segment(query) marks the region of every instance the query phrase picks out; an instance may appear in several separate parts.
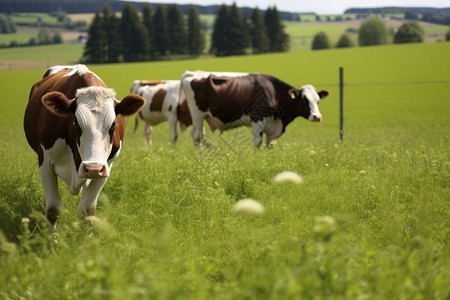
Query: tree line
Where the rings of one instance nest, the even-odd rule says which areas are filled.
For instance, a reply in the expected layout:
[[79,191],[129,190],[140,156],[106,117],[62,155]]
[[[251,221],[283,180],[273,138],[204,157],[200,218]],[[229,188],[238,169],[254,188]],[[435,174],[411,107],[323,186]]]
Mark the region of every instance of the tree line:
[[[424,31],[416,21],[412,20],[405,21],[395,32],[390,31],[382,19],[373,17],[361,23],[358,33],[358,42],[359,46],[363,46],[382,45],[392,43],[396,44],[405,43],[417,43],[424,42]],[[322,31],[316,34],[313,39],[312,46],[312,50],[326,49],[331,48],[331,43],[326,33]],[[347,32],[341,36],[336,45],[337,48],[350,47],[354,47],[356,44],[351,38]],[[450,29],[445,36],[446,41],[450,40]]]
[[[184,16],[179,6],[175,4],[168,6],[158,5],[155,10],[148,4],[144,4],[141,15],[133,4],[128,3],[124,7],[120,18],[113,13],[109,6],[105,5],[102,11],[96,13],[88,31],[88,38],[84,48],[83,63],[107,63],[123,61],[139,61],[163,59],[169,56],[196,56],[205,53],[205,36],[199,14],[195,6],[190,6],[187,16]],[[234,4],[230,7],[224,5],[220,6],[214,22],[209,53],[217,56],[236,55],[245,54],[250,47],[254,53],[279,52],[289,50],[289,37],[284,31],[284,26],[281,21],[279,13],[275,7],[267,9],[264,15],[256,7],[253,11],[251,18],[247,19],[239,8]]]

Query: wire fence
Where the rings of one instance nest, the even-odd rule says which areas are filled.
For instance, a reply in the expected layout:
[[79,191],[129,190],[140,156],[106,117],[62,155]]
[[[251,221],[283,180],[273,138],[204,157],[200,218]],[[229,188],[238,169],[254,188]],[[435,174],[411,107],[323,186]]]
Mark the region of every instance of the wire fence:
[[344,92],[345,88],[350,87],[376,86],[385,86],[406,85],[439,84],[450,84],[450,80],[411,81],[396,81],[372,82],[346,83],[344,80],[344,68],[340,66],[339,71],[339,83],[327,84],[320,85],[329,87],[334,86],[339,86],[339,127],[340,139],[343,143],[345,137],[344,120],[345,122],[344,111],[344,102],[345,94]]

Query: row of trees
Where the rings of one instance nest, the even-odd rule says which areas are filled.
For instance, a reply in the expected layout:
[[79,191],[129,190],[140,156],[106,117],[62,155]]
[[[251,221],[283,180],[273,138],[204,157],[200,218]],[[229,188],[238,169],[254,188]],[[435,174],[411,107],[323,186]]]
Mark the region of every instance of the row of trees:
[[29,41],[24,43],[20,43],[14,40],[9,43],[10,44],[0,43],[0,48],[15,47],[22,47],[42,45],[55,44],[59,44],[63,43],[63,39],[61,34],[59,32],[51,33],[46,27],[42,27],[39,31],[36,37],[32,37],[28,40]]
[[[390,43],[391,39],[391,35],[385,23],[380,18],[372,18],[363,22],[358,32],[358,44],[362,46],[381,45]],[[409,43],[424,42],[424,31],[416,21],[408,21],[403,23],[393,35],[392,39],[393,43]],[[312,45],[312,50],[331,48],[330,42],[325,32],[319,32],[314,37]],[[335,47],[352,47],[356,45],[347,33],[342,35]]]
[[[187,17],[183,15],[179,6],[175,4],[167,8],[160,4],[154,12],[150,5],[144,5],[141,18],[138,10],[130,2],[124,6],[120,19],[106,5],[101,12],[97,12],[88,30],[88,39],[84,49],[83,61],[87,63],[105,63],[123,61],[136,61],[160,59],[168,55],[184,55],[197,56],[205,52],[205,36],[197,9],[193,5],[189,9]],[[209,52],[217,56],[236,55],[245,54],[248,48],[252,48],[253,53],[280,52],[289,50],[289,37],[284,31],[284,26],[281,21],[279,12],[276,7],[270,8],[263,14],[256,7],[252,13],[251,19],[247,20],[238,7],[234,4],[230,7],[224,5],[220,6],[213,27]]]
[[187,32],[185,27],[183,15],[178,5],[171,5],[167,12],[163,5],[158,5],[155,12],[150,5],[144,5],[141,18],[136,8],[128,2],[124,7],[121,18],[116,17],[109,7],[105,6],[101,13],[96,13],[88,31],[88,38],[84,50],[83,61],[90,63],[118,62],[121,58],[124,61],[135,61],[157,59],[168,54],[174,55],[181,54],[199,55],[204,47],[204,35],[201,30],[201,25],[198,13],[194,5],[189,9]]
[[238,7],[234,3],[230,9],[224,5],[220,7],[215,21],[212,36],[212,43],[210,52],[218,56],[234,55],[245,54],[248,47],[252,48],[253,53],[282,52],[289,50],[289,37],[284,31],[284,26],[281,21],[278,11],[275,6],[273,8],[269,7],[263,15],[257,7],[253,11],[250,20],[246,20]]

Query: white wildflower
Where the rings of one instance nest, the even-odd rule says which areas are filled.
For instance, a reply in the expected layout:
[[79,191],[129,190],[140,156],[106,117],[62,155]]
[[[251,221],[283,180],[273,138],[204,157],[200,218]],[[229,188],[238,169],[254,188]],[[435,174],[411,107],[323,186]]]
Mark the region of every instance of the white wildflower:
[[303,178],[298,174],[294,172],[290,171],[285,171],[283,172],[278,174],[273,178],[273,182],[277,184],[282,183],[290,183],[299,184],[303,183]]
[[232,209],[236,212],[243,212],[251,214],[261,214],[264,212],[264,208],[262,204],[255,200],[247,198],[248,199],[243,199],[236,202]]

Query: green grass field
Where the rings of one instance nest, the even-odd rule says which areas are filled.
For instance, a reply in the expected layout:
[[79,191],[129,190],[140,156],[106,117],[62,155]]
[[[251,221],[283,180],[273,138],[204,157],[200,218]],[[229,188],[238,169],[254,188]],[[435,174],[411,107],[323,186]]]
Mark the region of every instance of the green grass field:
[[[127,94],[134,79],[177,79],[187,69],[260,72],[271,74],[295,86],[309,83],[332,93],[319,104],[325,121],[319,124],[296,119],[271,149],[253,149],[250,129],[241,128],[221,134],[206,131],[211,147],[194,147],[189,132],[181,133],[176,148],[171,148],[167,123],[154,127],[153,148],[147,151],[142,134],[132,132],[134,118],[129,119],[122,152],[113,167],[111,176],[100,196],[96,217],[90,225],[78,220],[76,213],[78,197],[70,196],[62,183],[60,187],[65,207],[56,232],[50,234],[43,215],[45,202],[39,176],[36,156],[26,142],[22,127],[23,115],[31,85],[42,77],[45,69],[0,71],[0,108],[4,112],[0,122],[0,179],[0,298],[5,299],[401,299],[448,299],[450,292],[449,220],[450,148],[450,64],[447,58],[450,48],[450,42],[361,48],[177,61],[89,66],[122,98]],[[339,142],[339,110],[338,67],[345,67],[345,142]],[[262,215],[238,214],[232,211],[232,205],[242,198],[254,198],[266,207]],[[271,178],[286,169],[303,175],[304,183],[300,185],[274,185]],[[28,228],[20,223],[23,216],[31,219]],[[322,216],[329,216],[336,222],[320,222]]]

